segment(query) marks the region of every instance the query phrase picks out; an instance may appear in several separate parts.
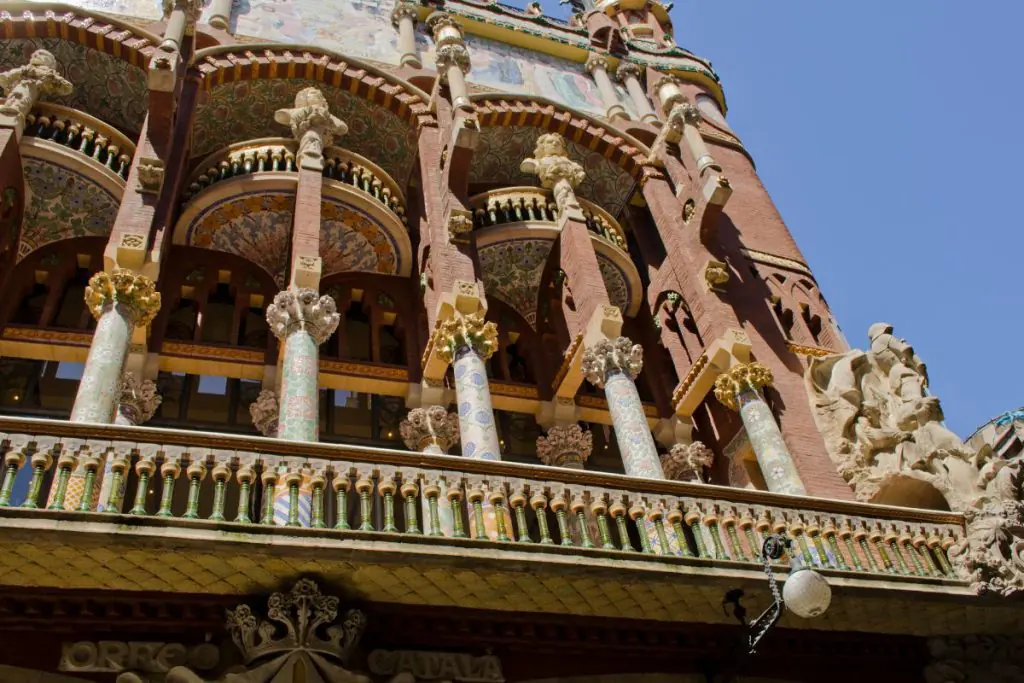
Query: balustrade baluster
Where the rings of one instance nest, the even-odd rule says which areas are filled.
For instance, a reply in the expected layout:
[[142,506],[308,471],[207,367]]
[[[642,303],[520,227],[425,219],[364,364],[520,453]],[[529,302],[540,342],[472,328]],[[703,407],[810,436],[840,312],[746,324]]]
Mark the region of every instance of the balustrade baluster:
[[427,502],[427,515],[429,519],[429,531],[427,535],[433,537],[444,537],[441,525],[439,507],[439,500],[441,488],[435,481],[425,482],[423,488],[423,494],[426,498]]
[[672,527],[677,537],[681,553],[683,557],[693,557],[683,526],[684,515],[677,502],[670,507],[666,517],[667,520]]
[[215,463],[214,467],[211,473],[214,483],[214,495],[211,513],[209,519],[211,521],[225,521],[225,516],[224,512],[226,496],[227,484],[230,478],[231,470],[227,463],[221,460]]
[[721,537],[717,505],[713,504],[706,504],[707,510],[702,510],[702,523],[707,529],[714,548],[713,559],[722,559],[726,560],[731,559],[726,551]]
[[565,546],[572,546],[572,541],[568,526],[568,520],[566,511],[567,507],[567,503],[562,493],[558,491],[551,499],[550,503],[551,509],[555,512],[560,538],[560,545]]
[[58,118],[53,122],[51,139],[59,144],[64,137],[64,132],[67,127],[67,121]]
[[463,508],[462,503],[463,495],[461,487],[461,483],[456,480],[447,482],[448,486],[446,495],[452,511],[453,523],[453,537],[458,538],[467,538],[464,525],[463,516]]
[[893,566],[898,573],[905,575],[909,575],[911,571],[901,551],[899,541],[898,533],[893,525],[889,524],[887,530],[883,535],[885,547],[889,550],[893,559]]
[[797,513],[790,513],[794,519],[788,523],[789,536],[797,541],[797,548],[806,567],[813,567],[814,563],[813,556],[808,545],[805,533],[806,528],[803,520]]
[[395,481],[395,474],[389,471],[387,472],[382,471],[378,483],[377,489],[383,500],[384,520],[384,526],[383,531],[389,533],[397,533],[398,529],[395,523],[394,504],[394,494],[397,489]]
[[615,500],[609,507],[609,513],[615,521],[617,532],[619,536],[620,548],[621,552],[634,552],[628,533],[628,528],[626,520],[627,516],[627,508],[622,500]]
[[373,485],[371,479],[361,475],[356,482],[356,491],[359,497],[360,521],[359,531],[375,531],[372,521],[372,515],[371,494],[373,490]]
[[255,479],[255,471],[251,462],[243,459],[240,463],[235,475],[239,485],[239,497],[235,520],[235,522],[247,524],[253,523],[250,516],[251,496],[251,487],[252,483]]
[[850,570],[841,551],[837,536],[837,528],[832,518],[826,518],[822,527],[822,533],[832,551],[835,565],[838,569],[845,570]]
[[[664,511],[660,504],[650,505],[647,519],[653,523],[659,543],[661,555],[671,555],[672,553],[668,537],[664,525]],[[641,529],[642,535],[646,536],[645,530]]]
[[275,489],[279,478],[276,468],[276,462],[268,459],[263,461],[263,471],[261,475],[261,480],[263,487],[262,516],[260,520],[260,525],[274,526]]
[[595,547],[591,538],[589,526],[586,516],[586,502],[582,493],[575,493],[572,498],[570,504],[570,510],[575,515],[579,529],[581,546],[583,548],[593,548]]
[[905,555],[911,561],[906,565],[916,576],[927,576],[925,569],[923,560],[917,553],[912,541],[911,533],[909,527],[903,526],[901,531],[898,532],[898,537],[897,544],[903,551]]
[[181,470],[179,462],[176,457],[172,459],[169,455],[162,464],[160,470],[163,484],[162,489],[160,505],[156,515],[162,517],[169,517],[173,516],[172,508],[174,487],[176,479],[179,475]]
[[297,168],[295,160],[295,154],[289,150],[285,149],[284,152],[284,170],[291,172],[296,172]]
[[347,530],[351,529],[348,519],[348,515],[347,494],[351,487],[351,483],[348,468],[335,470],[332,480],[332,487],[334,488],[336,500],[336,521],[334,529]]
[[940,576],[943,574],[936,564],[929,549],[923,527],[918,527],[912,538],[912,542],[919,559],[923,566],[924,575],[931,576]]
[[326,477],[325,473],[328,466],[328,462],[316,462],[311,464],[313,468],[313,472],[310,477],[311,496],[310,497],[311,506],[310,519],[310,527],[320,529],[327,528],[324,501],[324,492],[326,488]]
[[402,484],[400,491],[405,503],[405,534],[411,534],[418,535],[422,534],[418,524],[417,501],[417,496],[419,489],[414,479],[408,478]]
[[645,554],[653,554],[653,550],[650,544],[650,539],[643,524],[643,520],[646,515],[645,509],[637,502],[630,507],[628,513],[638,531],[638,535],[640,539],[641,548],[641,552]]
[[538,530],[540,537],[540,543],[545,545],[554,544],[554,541],[550,534],[546,512],[548,504],[547,498],[543,493],[539,491],[530,498],[530,506],[534,509],[536,518],[538,522]]
[[601,493],[592,499],[591,508],[591,512],[595,517],[602,549],[613,550],[617,549],[612,540],[607,516],[608,510],[608,506],[605,499],[605,494]]
[[83,512],[88,512],[92,511],[92,501],[95,488],[97,471],[101,464],[100,458],[88,452],[83,452],[80,459],[81,464],[85,470],[85,476],[81,498],[76,511]]
[[737,517],[735,508],[729,507],[724,512],[721,523],[726,532],[729,542],[731,550],[730,556],[735,560],[740,561],[749,561],[749,559],[744,551],[739,535],[737,527],[739,523]]
[[529,535],[526,508],[528,504],[528,499],[524,491],[523,482],[518,482],[515,487],[516,489],[509,497],[509,504],[512,508],[515,519],[515,526],[518,533],[514,534],[516,542],[529,544],[533,542]]
[[702,513],[695,502],[692,502],[684,516],[684,520],[690,528],[696,544],[698,556],[707,559],[713,559],[713,558],[707,547],[701,526]]
[[492,488],[488,496],[488,500],[494,511],[497,535],[498,542],[511,542],[512,539],[509,534],[508,525],[509,520],[505,510],[505,503],[504,484],[492,484]]
[[24,450],[27,446],[22,447],[12,446],[4,456],[5,470],[2,488],[0,488],[0,507],[9,507],[15,479],[19,471],[25,460]]
[[199,499],[202,482],[206,475],[206,469],[204,458],[194,456],[186,469],[186,473],[189,483],[188,495],[185,514],[183,516],[184,519],[199,519],[199,514],[198,510],[199,504]]
[[[890,573],[896,573],[896,569],[888,555],[883,544],[883,534],[878,530],[877,525],[867,530],[867,538],[869,542],[866,546],[866,552],[870,552],[870,550],[875,550],[882,563],[885,572]],[[875,564],[871,557],[871,564]],[[873,568],[878,571],[877,565]],[[866,525],[866,521],[861,522]]]
[[62,450],[57,462],[58,472],[55,484],[55,488],[51,498],[51,502],[47,509],[51,510],[63,510],[66,493],[71,474],[77,465],[78,461],[77,456],[65,448]]
[[936,559],[944,574],[949,577],[956,576],[948,558],[948,550],[954,543],[954,539],[948,535],[944,537],[940,537],[938,531],[934,531],[932,536],[929,537],[929,544],[933,551]]

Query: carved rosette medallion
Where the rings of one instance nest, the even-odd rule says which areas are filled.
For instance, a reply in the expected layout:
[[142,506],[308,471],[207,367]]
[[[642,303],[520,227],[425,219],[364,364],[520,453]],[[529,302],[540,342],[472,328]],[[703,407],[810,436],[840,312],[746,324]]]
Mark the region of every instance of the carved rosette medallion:
[[744,394],[756,393],[762,387],[769,386],[774,382],[771,370],[761,363],[753,362],[742,364],[738,364],[718,377],[715,382],[714,393],[719,402],[737,412],[740,407],[740,397]]
[[92,314],[98,321],[105,312],[117,305],[136,327],[144,327],[149,325],[160,308],[161,296],[156,290],[154,282],[148,278],[125,269],[115,269],[112,273],[100,272],[92,276],[85,291],[85,303]]
[[549,466],[582,469],[592,452],[593,443],[591,431],[584,431],[577,423],[566,426],[556,426],[551,428],[545,436],[537,437],[537,456],[544,464]]
[[254,402],[250,404],[249,410],[253,424],[263,436],[272,438],[277,437],[279,416],[279,397],[275,391],[264,389],[259,394]]
[[318,345],[329,339],[336,329],[340,321],[340,316],[337,312],[334,300],[328,295],[321,296],[314,290],[306,288],[283,290],[275,296],[274,302],[267,308],[266,318],[271,330],[279,340],[284,341],[295,331],[302,330],[308,333]]
[[679,481],[688,481],[704,483],[704,470],[711,467],[714,459],[714,454],[705,444],[699,441],[688,444],[677,444],[666,454],[660,457],[666,478]]
[[438,358],[445,363],[452,363],[458,349],[465,347],[470,348],[483,360],[488,360],[498,348],[497,329],[495,323],[486,321],[482,312],[465,315],[458,315],[443,322],[439,325],[434,337],[434,348]]
[[641,346],[633,343],[629,338],[621,336],[613,340],[608,339],[601,340],[585,351],[582,360],[582,368],[587,380],[599,388],[604,386],[605,382],[610,375],[620,373],[625,375],[633,381],[643,368],[643,351]]
[[448,449],[459,441],[459,422],[458,415],[453,412],[449,413],[444,406],[436,405],[423,408],[412,409],[408,414],[407,419],[400,422],[400,433],[406,445],[410,450],[419,451],[425,451],[432,446],[437,448],[446,453]]
[[151,380],[139,381],[131,371],[124,373],[121,380],[118,410],[120,415],[131,424],[140,425],[150,420],[162,402],[162,398],[157,392],[156,384]]

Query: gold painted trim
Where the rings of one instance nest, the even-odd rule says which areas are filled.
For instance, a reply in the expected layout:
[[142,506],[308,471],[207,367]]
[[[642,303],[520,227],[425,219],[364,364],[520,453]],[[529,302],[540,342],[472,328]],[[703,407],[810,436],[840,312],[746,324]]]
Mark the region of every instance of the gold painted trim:
[[826,348],[802,345],[791,343],[787,343],[787,349],[791,352],[798,355],[820,358],[826,357],[832,355],[838,355],[840,352]]

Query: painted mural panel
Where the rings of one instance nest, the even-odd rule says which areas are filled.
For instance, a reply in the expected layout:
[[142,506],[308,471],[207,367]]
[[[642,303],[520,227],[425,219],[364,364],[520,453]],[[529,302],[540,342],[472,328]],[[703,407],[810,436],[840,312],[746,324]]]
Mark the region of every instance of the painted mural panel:
[[[66,4],[97,12],[133,17],[151,20],[159,20],[162,16],[162,5],[161,0],[68,0]],[[35,0],[42,2],[46,0]]]

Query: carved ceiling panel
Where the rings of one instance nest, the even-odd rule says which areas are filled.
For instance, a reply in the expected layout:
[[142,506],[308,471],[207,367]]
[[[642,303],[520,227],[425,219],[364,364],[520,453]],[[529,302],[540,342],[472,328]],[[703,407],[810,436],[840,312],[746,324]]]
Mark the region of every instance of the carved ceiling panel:
[[[523,159],[533,156],[537,138],[547,131],[531,126],[517,127],[486,127],[482,129],[469,174],[470,183],[492,183],[509,186],[524,185],[536,185],[536,177],[522,172],[519,167]],[[584,167],[586,178],[576,190],[578,196],[596,203],[614,216],[619,214],[632,192],[634,180],[628,173],[601,154],[568,140],[569,157]]]
[[193,134],[193,156],[202,157],[230,143],[264,137],[291,136],[287,127],[274,122],[274,111],[293,107],[296,93],[304,87],[318,87],[328,100],[331,112],[343,120],[349,127],[348,133],[336,139],[335,144],[364,156],[380,166],[403,187],[410,174],[417,151],[415,129],[386,109],[321,82],[303,79],[276,79],[231,82],[214,88],[209,92],[201,94],[201,100],[197,108]]
[[26,156],[23,160],[24,173],[30,196],[26,207],[18,253],[19,260],[41,247],[54,242],[72,238],[109,235],[118,210],[119,200],[91,179],[64,167]]
[[148,108],[148,88],[144,71],[114,56],[57,38],[0,40],[0,72],[27,64],[31,53],[39,48],[49,50],[56,58],[61,75],[75,85],[72,94],[65,97],[49,98],[49,101],[83,111],[119,129],[134,140],[140,132]]

